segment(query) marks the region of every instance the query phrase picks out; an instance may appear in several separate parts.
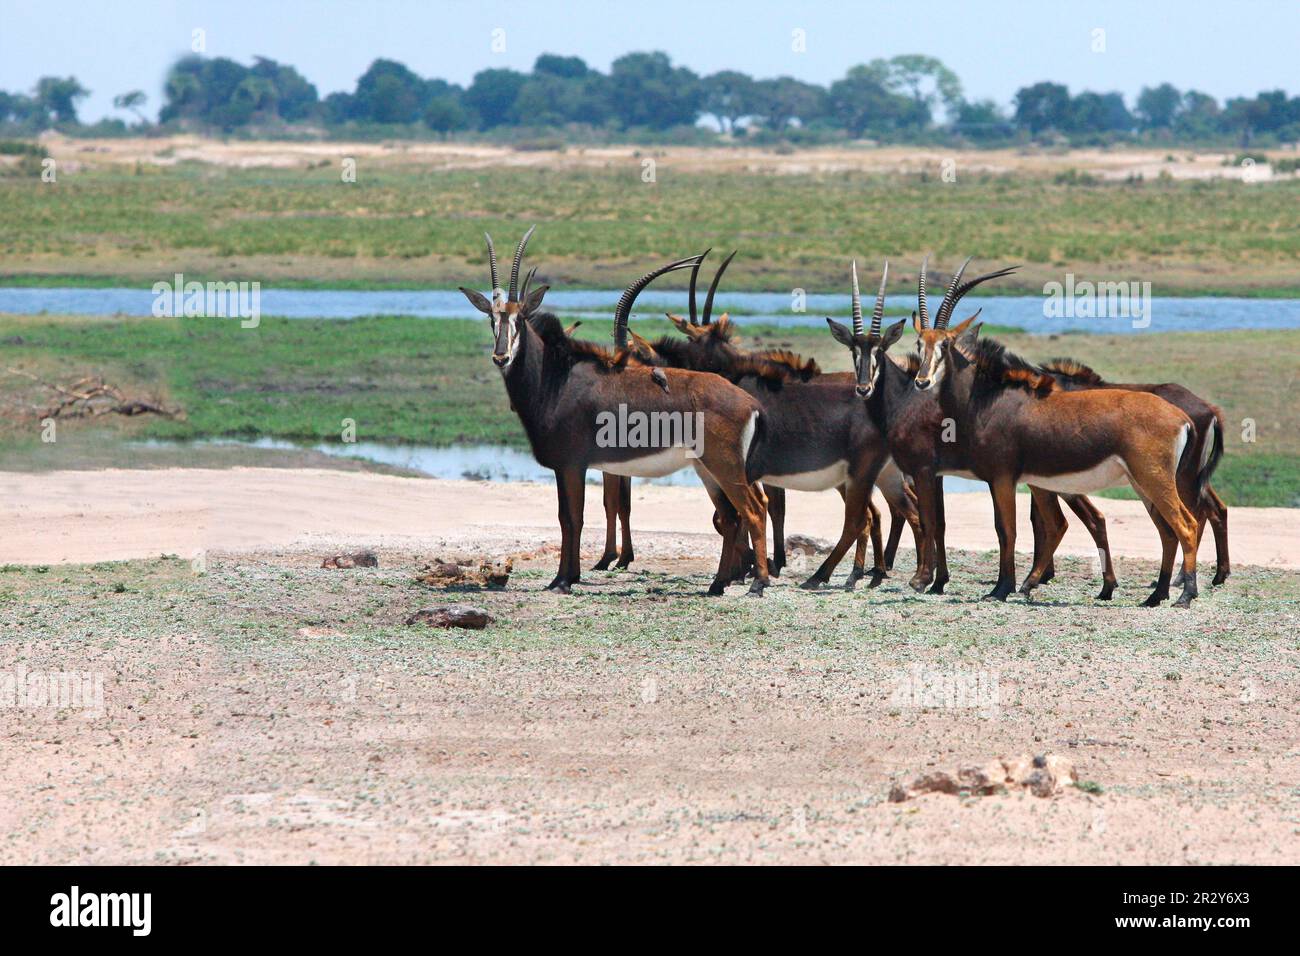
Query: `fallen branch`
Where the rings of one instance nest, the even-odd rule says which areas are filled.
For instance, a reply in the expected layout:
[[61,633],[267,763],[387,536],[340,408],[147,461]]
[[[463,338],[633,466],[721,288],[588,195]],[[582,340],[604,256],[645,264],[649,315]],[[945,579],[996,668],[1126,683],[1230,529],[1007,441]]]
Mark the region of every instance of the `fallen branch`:
[[95,417],[107,414],[117,414],[129,417],[145,414],[156,414],[169,418],[184,418],[184,411],[178,407],[173,408],[149,399],[127,396],[117,387],[106,383],[101,378],[88,376],[65,386],[43,380],[24,370],[9,367],[4,371],[27,379],[54,393],[56,398],[46,407],[35,406],[33,409],[40,418],[61,418],[65,419]]

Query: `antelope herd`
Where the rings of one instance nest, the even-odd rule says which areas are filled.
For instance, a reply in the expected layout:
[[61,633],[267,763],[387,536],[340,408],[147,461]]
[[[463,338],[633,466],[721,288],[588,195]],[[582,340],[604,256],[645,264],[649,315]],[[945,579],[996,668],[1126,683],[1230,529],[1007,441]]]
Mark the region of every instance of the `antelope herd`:
[[[969,260],[956,270],[931,321],[927,299],[927,261],[918,272],[915,353],[889,354],[904,332],[906,319],[882,328],[889,263],[883,269],[869,324],[864,323],[856,261],[850,266],[852,328],[826,318],[832,337],[850,351],[853,372],[824,373],[814,361],[784,350],[743,350],[727,314],[713,319],[715,293],[734,252],[721,262],[700,310],[696,282],[709,251],[655,268],[630,285],[617,302],[612,350],[576,338],[540,306],[549,286],[532,286],[535,268],[518,281],[532,227],[516,246],[507,287],[500,286],[494,242],[486,235],[492,297],[461,287],[471,304],[491,319],[493,358],[538,462],[556,473],[562,543],[559,569],[548,589],[567,593],[578,580],[587,469],[603,472],[606,543],[596,570],[631,563],[630,480],[694,468],[710,496],[723,548],[709,594],[752,576],[750,593],[758,596],[785,564],[785,490],[837,491],[844,502],[842,533],[822,565],[801,585],[810,590],[825,585],[851,545],[856,549],[846,588],[866,577],[875,588],[892,568],[904,523],[911,528],[918,560],[910,587],[941,594],[949,578],[944,542],[943,476],[958,475],[989,483],[1000,555],[997,583],[986,598],[1005,600],[1015,586],[1016,487],[1028,484],[1035,558],[1019,590],[1026,594],[1055,576],[1053,557],[1067,527],[1060,499],[1079,517],[1097,544],[1104,582],[1098,599],[1110,599],[1116,584],[1103,515],[1085,495],[1129,483],[1144,503],[1162,543],[1161,569],[1146,607],[1167,600],[1171,583],[1183,588],[1174,605],[1187,607],[1197,595],[1196,553],[1206,522],[1212,526],[1217,550],[1216,586],[1228,576],[1227,509],[1208,483],[1223,453],[1223,412],[1177,384],[1112,384],[1070,358],[1034,365],[980,334],[979,312],[951,326],[956,305],[973,287],[1012,274],[1010,267],[962,281]],[[688,317],[668,314],[681,335],[648,341],[628,328],[638,294],[662,274],[689,269]],[[604,425],[617,411],[620,423],[633,420],[642,431],[612,441]],[[888,544],[883,544],[881,515],[871,499],[878,487],[892,516]],[[769,513],[775,546],[769,563],[766,546]],[[1182,569],[1172,578],[1177,547],[1182,549]]]

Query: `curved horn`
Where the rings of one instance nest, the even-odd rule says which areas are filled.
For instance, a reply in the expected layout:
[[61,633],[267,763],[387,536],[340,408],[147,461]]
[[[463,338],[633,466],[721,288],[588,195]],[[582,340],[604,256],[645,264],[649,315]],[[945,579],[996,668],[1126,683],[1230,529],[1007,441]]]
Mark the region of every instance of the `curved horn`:
[[655,279],[664,274],[697,264],[703,256],[697,255],[670,263],[644,275],[625,290],[616,306],[614,332],[615,345],[619,348],[626,348],[628,336],[627,325],[632,306],[640,292]]
[[512,264],[508,297],[508,301],[514,302],[518,300],[518,286],[519,272],[525,249],[528,242],[536,227],[534,224],[522,237],[517,247]]
[[714,298],[720,279],[737,252],[733,251],[722,262],[711,283],[707,294],[701,319],[701,324],[706,325],[710,324]]
[[855,258],[851,264],[852,288],[851,302],[852,306],[852,331],[855,336],[862,335],[864,331],[863,326],[859,284]]
[[926,293],[926,280],[928,260],[928,255],[923,260],[918,276],[918,299],[920,328],[928,328],[929,320],[929,316],[927,308]]
[[500,287],[499,280],[497,259],[493,241],[490,235],[485,232],[484,235],[486,242],[489,259],[491,278],[491,293],[494,299],[497,291]]
[[956,301],[955,294],[965,269],[969,264],[973,257],[968,257],[953,275],[950,282],[949,287],[935,317],[934,329],[946,329]]
[[881,282],[873,310],[871,322],[871,334],[876,335],[880,334],[885,301],[888,272],[888,260],[886,260],[882,274]]
[[948,322],[956,305],[966,293],[983,282],[1013,274],[1018,267],[1013,265],[966,281],[957,286],[951,291],[941,307],[941,311],[943,315],[943,325],[936,324],[936,328],[946,328]]
[[696,293],[698,274],[703,261],[711,251],[711,247],[700,255],[700,261],[692,268],[689,286],[689,323],[692,325],[699,325]]
[[526,300],[530,286],[538,268],[534,266],[526,274],[519,292],[519,298],[521,302]]

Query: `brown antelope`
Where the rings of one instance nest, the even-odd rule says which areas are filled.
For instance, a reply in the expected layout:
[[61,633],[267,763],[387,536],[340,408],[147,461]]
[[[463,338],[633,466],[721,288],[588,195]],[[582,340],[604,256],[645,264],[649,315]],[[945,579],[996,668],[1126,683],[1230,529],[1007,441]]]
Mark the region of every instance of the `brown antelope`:
[[[869,522],[874,524],[875,559],[869,586],[874,587],[886,576],[877,515],[872,523],[871,492],[890,459],[882,435],[856,398],[853,380],[816,374],[816,364],[788,353],[746,353],[734,347],[729,319],[710,320],[716,275],[700,320],[694,322],[669,314],[686,339],[667,336],[650,343],[638,338],[634,346],[643,360],[659,365],[715,373],[740,386],[763,405],[767,425],[766,440],[751,458],[751,472],[761,477],[764,487],[806,491],[838,490],[846,503],[841,537],[823,564],[802,586],[812,590],[826,583],[850,544],[859,543],[854,567],[845,584],[850,590],[864,575],[865,540],[862,536]],[[904,515],[912,506],[903,491],[901,475],[894,470],[892,480],[881,487],[894,510]],[[862,325],[860,307],[855,314],[855,324]],[[719,275],[731,260],[730,256],[719,269]]]
[[1151,393],[1115,389],[1061,390],[1051,376],[1010,353],[995,341],[983,340],[973,346],[969,357],[943,338],[922,356],[922,372],[929,371],[931,385],[938,391],[941,408],[955,423],[955,437],[973,474],[990,484],[1000,548],[999,581],[986,598],[1004,600],[1014,587],[1015,484],[1025,481],[1037,498],[1045,491],[1080,494],[1129,482],[1147,506],[1162,541],[1162,563],[1155,589],[1144,603],[1153,607],[1168,597],[1175,547],[1182,545],[1183,590],[1175,605],[1186,607],[1196,596],[1196,521],[1185,502],[1197,500],[1208,478],[1208,459],[1195,460],[1196,428],[1181,409]]
[[[706,367],[718,371],[735,381],[741,376],[740,365],[745,362],[772,363],[777,367],[766,376],[796,377],[803,382],[813,378],[824,383],[854,384],[854,373],[823,373],[814,361],[780,349],[742,352],[734,347],[733,325],[725,313],[716,324],[711,319],[714,297],[719,280],[734,256],[734,251],[721,264],[710,285],[701,316],[697,313],[695,299],[695,269],[692,273],[689,320],[670,313],[668,317],[689,339],[685,344],[662,338],[659,343],[667,350],[707,351],[708,355],[682,356],[676,364],[686,367]],[[891,516],[889,540],[882,546],[882,521],[878,508],[870,498],[868,527],[876,568],[887,572],[893,569],[898,544],[905,523],[911,526],[915,537],[919,532],[919,520],[914,499],[901,472],[890,460],[881,471],[876,483],[887,503]],[[785,564],[784,528],[785,490],[774,485],[764,489],[769,501],[769,514],[773,530],[773,573]],[[862,576],[867,538],[865,531],[855,550],[855,567],[858,577]],[[642,351],[653,353],[653,345],[636,336]],[[873,578],[873,586],[879,583],[879,578]]]
[[[1197,518],[1197,541],[1199,545],[1207,522],[1212,526],[1216,547],[1216,572],[1211,583],[1215,586],[1222,584],[1230,573],[1227,533],[1227,507],[1208,482],[1223,454],[1224,419],[1222,410],[1178,384],[1119,384],[1107,382],[1088,366],[1068,358],[1056,358],[1044,364],[1042,369],[1052,375],[1059,387],[1068,390],[1092,388],[1117,389],[1152,393],[1176,406],[1186,413],[1196,427],[1198,443],[1207,443],[1208,447],[1199,447],[1194,452],[1196,459],[1206,461],[1207,479],[1201,496],[1196,499],[1193,510]],[[1173,584],[1182,584],[1180,578],[1175,578]]]
[[[942,593],[949,578],[946,557],[942,481],[944,473],[971,477],[962,446],[953,441],[936,393],[928,390],[930,372],[925,373],[925,388],[916,385],[927,367],[925,347],[943,341],[961,348],[976,315],[949,330],[948,326],[957,302],[976,285],[1011,272],[1006,268],[962,283],[965,264],[955,273],[931,328],[927,303],[926,266],[923,262],[918,279],[918,312],[913,314],[920,354],[901,364],[891,361],[887,351],[902,336],[905,320],[882,332],[883,299],[888,270],[887,262],[869,330],[849,329],[827,317],[832,335],[852,352],[858,394],[865,400],[868,411],[886,436],[895,463],[913,480],[921,523],[917,571],[909,583],[915,590]],[[1066,495],[1067,504],[1081,517],[1097,544],[1102,560],[1105,580],[1100,598],[1109,600],[1115,584],[1104,520],[1100,513],[1083,495]],[[853,268],[854,314],[861,314],[860,296]],[[1061,513],[1055,495],[1046,495],[1043,506]]]
[[[461,287],[470,304],[490,318],[494,341],[492,360],[502,374],[511,405],[522,422],[537,462],[556,472],[562,542],[559,570],[548,588],[566,594],[580,578],[580,544],[588,467],[611,475],[657,477],[692,465],[700,475],[719,513],[725,539],[735,541],[747,533],[754,551],[756,574],[749,593],[760,595],[769,582],[765,543],[765,501],[746,471],[748,460],[762,448],[765,425],[761,407],[751,396],[716,376],[673,369],[629,366],[626,350],[609,351],[567,336],[556,316],[538,311],[548,286],[543,285],[519,296],[519,270],[531,228],[517,246],[506,293],[499,286],[495,251],[490,237],[486,237],[493,292],[491,299],[474,290]],[[637,295],[658,276],[694,265],[697,256],[671,263],[644,275],[625,290],[614,312],[616,326],[624,328]],[[726,549],[709,593],[721,594],[732,572]]]

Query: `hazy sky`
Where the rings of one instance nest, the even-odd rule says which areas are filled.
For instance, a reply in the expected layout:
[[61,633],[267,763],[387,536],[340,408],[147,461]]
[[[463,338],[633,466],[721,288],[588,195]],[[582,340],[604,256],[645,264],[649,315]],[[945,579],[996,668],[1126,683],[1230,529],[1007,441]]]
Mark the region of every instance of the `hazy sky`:
[[[375,57],[397,58],[420,74],[467,84],[476,71],[496,65],[527,70],[542,51],[578,55],[600,70],[629,50],[660,50],[699,73],[734,67],[759,77],[786,74],[825,84],[855,64],[906,52],[937,56],[959,75],[969,99],[990,97],[1006,105],[1018,87],[1046,79],[1067,83],[1072,90],[1121,91],[1131,103],[1141,86],[1167,81],[1221,98],[1279,88],[1300,94],[1300,3],[1295,0],[1036,0],[874,0],[870,2],[655,0],[624,2],[589,0],[314,0],[0,0],[0,89],[28,91],[41,74],[74,75],[93,92],[80,111],[86,120],[112,113],[112,95],[138,87],[150,96],[146,112],[153,116],[161,102],[161,80],[173,59],[190,51],[192,30],[204,29],[207,54],[249,62],[256,53],[294,65],[325,94],[351,87]],[[806,31],[806,53],[792,52],[794,29]],[[505,52],[492,52],[493,29],[505,29]],[[1095,29],[1104,30],[1104,52],[1093,52]]]

